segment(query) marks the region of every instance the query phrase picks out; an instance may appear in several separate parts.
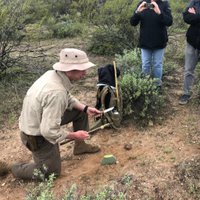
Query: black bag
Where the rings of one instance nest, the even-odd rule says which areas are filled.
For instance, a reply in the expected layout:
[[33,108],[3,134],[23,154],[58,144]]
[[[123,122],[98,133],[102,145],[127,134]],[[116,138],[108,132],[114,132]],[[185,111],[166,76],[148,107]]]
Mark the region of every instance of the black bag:
[[102,115],[102,117],[97,119],[97,126],[107,124],[109,123],[113,128],[119,128],[121,122],[122,116],[122,98],[119,85],[118,86],[116,90],[116,78],[118,78],[120,74],[120,70],[116,67],[116,73],[115,70],[114,65],[110,64],[108,64],[98,69],[98,77],[97,90],[96,101],[96,105],[95,107],[99,110],[103,111],[109,108],[113,107],[112,111],[109,112]]

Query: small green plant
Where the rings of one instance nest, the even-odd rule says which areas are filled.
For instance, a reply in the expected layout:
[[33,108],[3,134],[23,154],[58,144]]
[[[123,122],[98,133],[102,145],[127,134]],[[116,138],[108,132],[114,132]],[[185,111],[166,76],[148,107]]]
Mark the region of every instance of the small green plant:
[[77,188],[76,184],[73,184],[70,188],[70,189],[66,191],[64,195],[61,199],[62,200],[76,200],[77,199],[76,195],[77,197],[76,192],[77,194]]
[[[97,193],[93,195],[81,195],[78,193],[76,184],[73,184],[70,188],[70,189],[65,192],[63,196],[61,196],[60,200],[106,200],[104,199],[111,200],[125,200],[126,198],[125,192],[123,192],[114,188],[110,187],[106,187]],[[40,183],[34,183],[27,193],[26,200],[54,200],[56,199],[54,195],[52,190],[53,188],[53,183],[55,178],[54,174],[53,174],[48,177],[50,178],[44,178],[44,180]],[[42,176],[40,177],[44,177],[44,176],[39,170],[35,171],[36,174]],[[128,183],[132,180],[127,179]],[[128,186],[130,185],[125,185]]]
[[120,182],[121,182],[121,184],[128,186],[130,186],[132,184],[133,180],[133,176],[128,174],[125,174],[122,178]]
[[168,154],[172,153],[173,151],[174,150],[170,147],[166,147],[163,149],[163,153]]
[[44,174],[39,170],[35,170],[34,175],[35,176],[40,176],[43,181],[38,184],[39,183],[35,183],[29,190],[26,197],[26,200],[52,200],[54,199],[53,190],[52,192],[53,184],[53,183],[55,179],[55,175],[53,174],[52,174],[47,178],[45,178]]

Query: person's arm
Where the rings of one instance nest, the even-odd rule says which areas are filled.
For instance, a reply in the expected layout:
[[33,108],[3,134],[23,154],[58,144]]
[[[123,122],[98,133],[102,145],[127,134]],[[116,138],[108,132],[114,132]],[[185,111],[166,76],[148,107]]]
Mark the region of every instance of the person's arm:
[[69,95],[68,105],[71,110],[73,108],[78,110],[81,111],[82,111],[86,113],[91,116],[97,116],[101,114],[101,112],[95,108],[93,107],[88,106],[82,103],[74,97],[69,92],[68,97]]
[[133,26],[135,26],[139,24],[140,20],[140,13],[145,9],[146,9],[144,5],[147,3],[145,2],[140,3],[142,2],[140,2],[137,7],[133,14],[133,15],[130,19],[130,24]]
[[42,111],[42,113],[40,125],[40,131],[43,137],[47,139],[50,142],[54,144],[55,144],[57,139],[60,137],[64,137],[67,133],[67,132],[62,130],[60,125],[61,123],[61,119],[64,113],[68,106],[68,100],[66,95],[67,94],[61,91],[54,91],[45,95],[41,101]]
[[[43,137],[44,137],[50,142],[54,144],[64,140],[65,139],[83,140],[89,137],[89,135],[87,131],[81,130],[73,132],[62,130],[60,125],[61,123],[61,117],[63,116],[64,112],[68,107],[69,98],[68,100],[65,92],[59,91],[55,92],[54,90],[53,94],[51,91],[49,94],[46,94],[42,101],[42,107],[43,111],[42,114],[42,118],[40,126],[40,130]],[[78,102],[80,101],[75,101],[74,105],[79,107],[76,108],[82,109],[85,105]]]
[[159,15],[161,23],[165,25],[166,26],[171,26],[173,22],[173,18],[171,13],[171,9],[169,3],[167,1],[163,2],[164,6],[163,5],[163,10],[160,10],[160,9],[157,3],[155,1],[151,3],[154,5],[154,11]]
[[88,138],[89,136],[88,132],[83,130],[78,130],[80,131],[70,132],[66,133],[60,136],[56,141],[56,143],[59,143],[67,139],[74,140],[84,140]]
[[186,10],[183,14],[183,18],[186,23],[192,25],[199,24],[200,22],[200,14],[197,14],[194,8],[192,6],[191,8],[187,8]]

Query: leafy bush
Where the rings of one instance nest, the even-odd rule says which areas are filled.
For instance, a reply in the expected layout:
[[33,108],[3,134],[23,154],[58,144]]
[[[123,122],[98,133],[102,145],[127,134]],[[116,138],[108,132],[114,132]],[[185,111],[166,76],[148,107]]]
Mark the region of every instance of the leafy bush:
[[123,74],[130,73],[134,73],[139,75],[141,72],[141,59],[140,50],[136,48],[133,50],[124,50],[122,55],[118,54],[115,55],[115,58],[117,65],[122,73]]
[[54,33],[54,37],[58,38],[73,37],[77,36],[82,34],[83,32],[84,27],[83,24],[76,22],[71,22],[67,21],[69,22],[58,22],[53,28]]
[[[131,5],[133,1],[113,0],[103,2],[104,3],[98,6],[94,4],[98,3],[96,2],[89,5],[89,10],[93,7],[92,15],[89,13],[88,18],[95,28],[91,39],[89,45],[88,49],[94,53],[102,55],[113,55],[117,53],[119,54],[123,52],[124,49],[132,49],[137,46],[138,40],[137,36],[138,28],[132,28],[129,21],[132,10]],[[84,11],[81,12],[85,13]]]
[[170,1],[171,11],[172,9],[173,21],[174,21],[172,26],[169,28],[169,32],[170,34],[185,33],[187,28],[187,24],[183,21],[182,13],[185,11],[186,7],[187,6],[189,1],[187,0],[178,0],[174,1]]
[[24,16],[28,8],[27,7],[27,2],[24,0],[14,0],[6,1],[0,0],[1,13],[0,16],[0,69],[0,73],[4,73],[7,69],[12,67],[18,63],[19,65],[20,60],[20,56],[13,56],[13,52],[14,52],[16,47],[20,45],[22,41],[24,36],[23,31],[25,24],[26,19],[25,16]]
[[133,116],[134,119],[139,122],[143,125],[147,125],[152,121],[156,121],[159,117],[161,113],[161,109],[163,106],[164,101],[164,97],[163,96],[159,94],[159,90],[157,90],[157,86],[155,84],[156,79],[152,79],[148,77],[141,77],[137,75],[133,74],[125,74],[122,79],[121,81],[121,85],[123,100],[124,110],[124,114],[125,116],[129,115]]
[[114,55],[115,53],[119,53],[119,54],[123,52],[125,46],[122,44],[123,38],[123,37],[119,35],[119,33],[117,29],[113,28],[112,30],[110,29],[106,30],[104,29],[97,29],[93,34],[91,39],[89,43],[88,50],[93,53],[99,55]]
[[49,30],[50,30],[53,32],[52,36],[56,38],[74,37],[77,36],[81,35],[85,30],[85,25],[77,20],[72,19],[72,16],[68,15],[62,15],[56,18],[52,16],[44,20],[43,24],[47,26]]
[[2,76],[0,76],[0,94],[1,92],[0,99],[1,102],[0,107],[0,128],[4,123],[8,122],[8,125],[11,126],[15,123],[19,116],[22,103],[25,93],[30,86],[30,85],[38,76],[38,74],[33,72],[28,72],[24,69],[16,67],[12,67],[12,69],[8,69],[6,75]]
[[31,24],[27,25],[25,29],[26,33],[26,39],[30,41],[35,41],[33,40],[39,41],[37,40],[52,38],[53,33],[50,28],[49,30],[47,26],[43,26],[39,23],[34,23],[36,24]]

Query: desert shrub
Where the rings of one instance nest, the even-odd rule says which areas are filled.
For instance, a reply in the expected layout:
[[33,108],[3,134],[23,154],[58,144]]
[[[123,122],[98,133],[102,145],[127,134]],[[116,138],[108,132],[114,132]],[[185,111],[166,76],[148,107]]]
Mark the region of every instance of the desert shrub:
[[54,37],[58,38],[73,37],[77,36],[82,34],[83,30],[84,29],[83,24],[76,22],[69,21],[67,22],[59,22],[53,27]]
[[25,14],[28,8],[27,2],[24,0],[17,0],[6,1],[0,0],[1,13],[0,16],[0,69],[0,74],[5,73],[5,71],[9,68],[13,67],[17,63],[19,64],[20,60],[20,56],[13,56],[13,52],[15,51],[15,48],[19,46],[23,40],[24,34],[23,32],[26,21]]
[[[99,200],[111,199],[114,200],[125,200],[125,193],[115,189],[107,186],[97,193],[92,195],[86,194],[88,195],[80,195],[78,192],[76,184],[73,184],[70,188],[65,190],[64,194],[61,194],[59,199],[62,200],[94,200],[92,199]],[[53,200],[57,199],[54,194],[52,190],[54,185],[55,176],[53,174],[39,183],[33,183],[29,188],[27,191],[26,200],[36,200],[34,199],[41,200]],[[42,175],[40,171],[35,173]]]
[[173,25],[169,28],[169,32],[170,34],[185,33],[186,29],[187,29],[187,25],[183,20],[182,14],[185,10],[186,6],[187,6],[189,1],[185,0],[177,0],[175,1],[170,1],[171,8],[173,17],[173,21],[174,21]]
[[50,28],[49,30],[47,26],[44,26],[39,23],[34,23],[36,24],[28,24],[25,29],[26,35],[26,40],[31,41],[39,40],[44,39],[52,38],[53,33]]
[[28,72],[24,69],[17,67],[12,67],[12,70],[11,68],[7,69],[7,71],[6,75],[0,76],[0,94],[1,92],[0,99],[1,102],[0,107],[0,127],[7,123],[8,126],[12,126],[15,123],[19,116],[21,107],[22,105],[23,98],[26,92],[30,85],[38,76],[38,74],[33,72]]
[[53,32],[52,36],[56,38],[74,37],[77,36],[81,35],[85,30],[85,25],[77,20],[71,19],[73,18],[69,15],[62,15],[56,18],[52,16],[44,20],[44,22],[43,22],[48,28],[50,30]]
[[123,54],[117,54],[116,53],[115,58],[117,65],[122,73],[123,74],[130,73],[134,73],[139,75],[141,72],[141,60],[140,49],[136,48],[133,50],[125,50],[124,49]]
[[125,74],[122,79],[120,85],[121,83],[122,94],[123,98],[124,112],[124,116],[130,116],[130,115],[138,122],[143,125],[147,125],[151,122],[155,121],[159,118],[164,101],[164,96],[159,94],[159,90],[157,90],[157,86],[155,84],[156,79],[152,79],[148,77],[145,77],[139,76],[135,74]]
[[118,29],[114,28],[112,30],[110,29],[104,30],[106,29],[97,29],[93,34],[88,46],[88,50],[93,53],[99,55],[113,55],[116,53],[120,54],[121,53],[122,53],[125,47],[126,46],[122,44],[123,37],[119,34]]
[[129,21],[132,10],[131,5],[133,1],[113,0],[106,1],[102,4],[97,6],[95,1],[94,4],[90,4],[90,9],[93,8],[92,14],[88,15],[88,19],[93,26],[95,27],[88,45],[88,49],[92,52],[96,54],[105,55],[113,55],[117,53],[120,54],[122,53],[124,49],[131,49],[137,46],[138,40],[137,36],[138,28],[132,28]]
[[165,60],[163,67],[163,76],[170,75],[174,74],[174,73],[179,67],[178,63],[175,62],[175,61],[168,59],[169,60]]
[[[159,92],[155,83],[157,79],[153,79],[147,76],[142,75],[141,70],[141,57],[139,49],[135,48],[134,50],[124,50],[122,55],[119,54],[115,55],[115,59],[119,68],[122,73],[122,78],[120,84],[122,91],[123,103],[124,111],[124,116],[128,116],[131,115],[136,121],[140,122],[146,126],[150,121],[156,121],[159,117],[160,111],[163,105],[164,100],[164,96],[159,94]],[[166,70],[170,70],[170,63]]]

